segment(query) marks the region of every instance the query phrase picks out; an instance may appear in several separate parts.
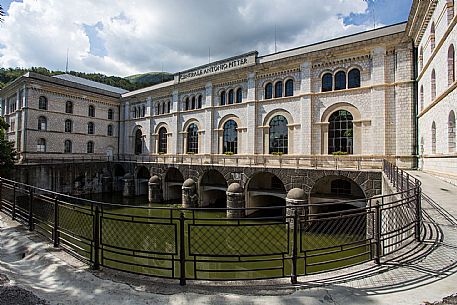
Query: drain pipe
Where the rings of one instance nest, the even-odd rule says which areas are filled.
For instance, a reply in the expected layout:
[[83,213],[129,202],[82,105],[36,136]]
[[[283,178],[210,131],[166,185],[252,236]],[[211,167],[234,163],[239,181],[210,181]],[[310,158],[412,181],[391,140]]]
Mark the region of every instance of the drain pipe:
[[419,129],[418,118],[418,84],[417,80],[418,74],[418,48],[414,46],[414,41],[412,41],[413,45],[413,79],[414,77],[413,86],[413,112],[414,116],[413,121],[413,128],[414,132],[413,147],[414,161],[413,168],[418,170],[419,166],[419,132],[418,127]]

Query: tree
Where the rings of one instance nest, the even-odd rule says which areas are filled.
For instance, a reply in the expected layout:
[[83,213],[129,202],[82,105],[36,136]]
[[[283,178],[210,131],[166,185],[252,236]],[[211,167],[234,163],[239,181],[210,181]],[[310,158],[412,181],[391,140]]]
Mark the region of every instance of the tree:
[[5,136],[7,130],[9,126],[1,116],[0,119],[0,170],[8,170],[13,168],[15,160],[16,160],[17,154],[16,150],[14,148],[14,143],[7,140]]

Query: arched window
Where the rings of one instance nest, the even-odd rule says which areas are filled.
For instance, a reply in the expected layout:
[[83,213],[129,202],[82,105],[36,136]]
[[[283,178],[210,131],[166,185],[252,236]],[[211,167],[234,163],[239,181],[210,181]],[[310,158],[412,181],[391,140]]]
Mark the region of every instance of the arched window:
[[242,89],[240,88],[238,88],[236,92],[236,103],[241,103],[242,101]]
[[113,125],[109,124],[107,127],[107,135],[109,136],[113,136]]
[[228,93],[228,104],[234,104],[234,93],[233,89],[230,89]]
[[134,149],[135,155],[138,155],[142,154],[143,150],[143,137],[142,133],[140,129],[139,129],[135,132],[135,136]]
[[194,95],[191,100],[191,109],[196,109],[196,100]]
[[283,96],[283,82],[281,81],[279,81],[275,83],[275,92],[274,97],[277,98],[278,98]]
[[220,105],[225,105],[226,103],[226,92],[224,91],[223,90],[220,94]]
[[114,118],[114,113],[112,109],[109,109],[108,112],[108,118],[109,120],[113,120]]
[[339,90],[346,89],[346,74],[344,71],[340,71],[335,74],[335,86],[334,90]]
[[159,115],[163,113],[163,107],[161,106],[164,106],[160,103],[157,103],[157,115]]
[[44,116],[40,116],[38,119],[38,130],[45,131],[47,130],[47,120]]
[[69,140],[65,140],[64,145],[64,153],[71,153],[72,151],[72,142]]
[[66,119],[68,120],[65,120],[65,132],[71,133],[72,131],[72,121],[70,119]]
[[146,113],[146,108],[144,104],[142,107],[142,117],[145,117]]
[[286,81],[285,86],[285,95],[286,97],[293,96],[294,92],[294,83],[292,79],[290,79]]
[[224,124],[223,131],[223,153],[230,153],[237,154],[237,123],[233,120],[229,120]]
[[451,110],[449,114],[448,121],[448,144],[449,152],[452,153],[456,151],[456,121],[455,114],[453,110]]
[[420,110],[422,111],[424,108],[424,92],[423,85],[421,85],[420,90]]
[[433,52],[435,48],[435,24],[436,23],[432,22],[430,30],[430,40],[431,52]]
[[171,111],[171,101],[168,101],[167,106],[167,113],[170,113]]
[[65,107],[65,112],[68,113],[72,114],[73,112],[73,103],[71,101],[67,101]]
[[448,85],[450,86],[455,80],[455,53],[453,44],[452,43],[449,47],[448,52]]
[[448,25],[450,24],[454,16],[454,0],[447,0],[447,19]]
[[333,75],[330,73],[325,73],[322,77],[322,92],[326,92],[334,90],[333,89]]
[[46,152],[46,140],[43,138],[39,138],[37,142],[37,152]]
[[436,96],[436,76],[434,68],[431,73],[431,99],[432,101],[435,100]]
[[419,53],[419,69],[422,70],[423,68],[423,48],[421,45]]
[[94,142],[90,141],[88,142],[87,143],[87,153],[94,153]]
[[133,114],[133,118],[137,118],[137,109],[138,108],[134,107]]
[[432,146],[432,154],[436,154],[436,125],[434,121],[433,120],[431,133],[432,140],[431,138]]
[[91,117],[95,117],[95,107],[92,105],[90,105],[88,109],[88,116]]
[[270,99],[274,96],[272,96],[273,92],[273,87],[272,83],[267,83],[265,87],[265,95],[264,99]]
[[361,86],[360,74],[360,70],[355,68],[351,70],[350,70],[348,74],[348,88],[356,88]]
[[42,110],[47,110],[47,106],[48,102],[47,98],[44,96],[40,96],[39,99],[39,109]]
[[190,108],[190,103],[189,98],[186,98],[185,103],[185,110],[189,110]]
[[166,108],[167,108],[167,106],[166,102],[163,102],[162,105],[162,113],[164,114],[168,112]]
[[187,153],[192,153],[197,154],[198,152],[198,127],[195,125],[197,124],[191,123],[187,130]]
[[88,125],[88,134],[94,134],[95,132],[95,127],[93,122],[89,122]]
[[198,98],[198,103],[197,108],[200,109],[202,108],[202,95],[199,95]]
[[288,154],[288,128],[287,126],[288,122],[286,118],[281,115],[277,115],[270,120],[269,127],[269,153],[271,154],[275,153],[282,154]]
[[338,110],[331,115],[329,119],[328,140],[328,153],[331,154],[335,152],[344,152],[349,154],[353,154],[353,117],[351,113],[345,110]]
[[158,141],[158,152],[164,154],[168,153],[167,152],[167,131],[165,127],[161,127],[159,130],[158,135],[159,136]]

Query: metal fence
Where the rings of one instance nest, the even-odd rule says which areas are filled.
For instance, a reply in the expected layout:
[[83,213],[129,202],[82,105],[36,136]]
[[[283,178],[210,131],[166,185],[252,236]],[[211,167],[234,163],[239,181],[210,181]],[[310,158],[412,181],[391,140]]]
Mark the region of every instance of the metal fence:
[[[60,247],[96,269],[103,267],[139,274],[180,280],[182,286],[188,280],[227,280],[264,279],[290,277],[294,284],[299,276],[339,269],[373,260],[380,264],[384,256],[393,255],[411,243],[420,242],[421,230],[420,182],[388,162],[383,162],[383,171],[396,190],[394,194],[373,197],[365,200],[364,207],[356,207],[356,201],[332,202],[282,207],[257,207],[263,217],[229,219],[223,216],[227,209],[191,209],[139,206],[126,206],[97,202],[61,194],[0,178],[0,210],[48,238],[56,247]],[[349,209],[336,209],[344,203]]]

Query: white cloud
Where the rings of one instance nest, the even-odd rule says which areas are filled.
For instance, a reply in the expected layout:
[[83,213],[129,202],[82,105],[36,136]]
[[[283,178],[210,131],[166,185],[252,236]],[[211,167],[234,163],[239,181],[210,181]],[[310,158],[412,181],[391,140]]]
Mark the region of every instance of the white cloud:
[[[278,49],[282,50],[367,29],[368,25],[348,26],[343,23],[343,17],[353,13],[364,13],[368,5],[362,0],[326,0],[325,2],[298,0],[168,0],[164,1],[138,0],[131,2],[124,1],[90,0],[25,0],[21,3],[13,2],[4,23],[0,25],[0,54],[1,67],[30,66],[44,66],[50,69],[64,69],[67,46],[70,50],[70,68],[73,70],[121,75],[160,70],[162,65],[166,71],[175,72],[208,62],[208,48],[211,48],[211,59],[215,60],[257,49],[262,55],[274,51],[274,29],[276,24]],[[85,32],[84,25],[93,26],[97,24],[97,43],[103,42],[106,55],[98,56],[90,53],[92,38]]]

